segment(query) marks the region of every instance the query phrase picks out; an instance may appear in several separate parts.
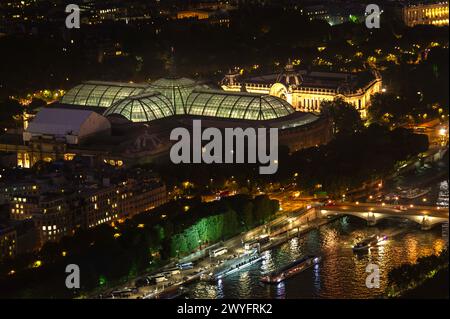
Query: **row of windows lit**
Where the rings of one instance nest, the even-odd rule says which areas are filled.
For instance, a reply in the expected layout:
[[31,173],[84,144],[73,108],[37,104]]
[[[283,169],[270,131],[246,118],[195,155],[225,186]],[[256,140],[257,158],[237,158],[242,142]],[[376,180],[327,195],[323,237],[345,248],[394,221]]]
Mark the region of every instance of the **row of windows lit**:
[[112,221],[113,218],[117,218],[117,214],[113,216],[115,217],[110,216],[100,219],[95,222],[91,224],[89,224],[89,228],[91,228],[99,225],[104,223]]
[[[319,88],[301,87],[300,86],[300,91],[312,92],[331,93],[335,93],[335,90],[331,89]],[[248,89],[257,88],[268,88],[271,86],[267,84],[246,84],[246,88]],[[239,85],[236,86],[240,86],[240,83]]]
[[[18,190],[18,189],[27,190],[25,189],[29,188],[29,186],[27,187],[28,186],[23,186],[20,188],[21,187],[17,188],[19,187],[14,187],[10,189],[6,188],[4,189],[5,193],[8,193],[9,190],[13,190],[11,191],[14,192]],[[38,186],[35,185],[31,186],[32,191],[33,190],[35,190],[38,188],[36,187]]]
[[124,164],[122,160],[112,160],[112,159],[110,160],[104,159],[104,163],[108,164],[112,166],[116,166],[120,167]]
[[57,228],[57,226],[55,225],[50,225],[48,226],[42,226],[42,230],[44,231],[49,230],[53,230],[51,229],[56,230]]
[[50,236],[60,234],[58,233],[62,232],[62,230],[58,230],[60,229],[53,231],[43,231],[43,235],[46,236]]

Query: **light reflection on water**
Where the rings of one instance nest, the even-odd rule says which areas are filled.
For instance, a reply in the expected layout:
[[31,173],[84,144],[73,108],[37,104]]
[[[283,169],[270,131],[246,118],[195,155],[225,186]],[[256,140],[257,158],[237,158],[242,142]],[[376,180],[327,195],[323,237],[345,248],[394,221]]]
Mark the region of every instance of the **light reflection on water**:
[[284,299],[286,298],[285,283],[283,282],[281,282],[276,285],[276,298],[279,299]]
[[[445,246],[440,226],[428,231],[421,231],[416,224],[389,220],[382,221],[375,227],[367,227],[364,221],[351,217],[343,217],[308,233],[298,238],[294,238],[271,251],[264,252],[265,260],[255,264],[241,272],[236,273],[224,278],[220,284],[201,282],[190,285],[190,298],[368,298],[373,298],[383,295],[386,284],[388,272],[393,268],[406,262],[413,263],[422,256],[439,253]],[[272,271],[288,263],[305,254],[319,254],[324,257],[319,267],[313,267],[277,285],[264,285],[259,282],[261,273]],[[351,248],[356,240],[375,233],[388,235],[388,240],[378,247],[365,254],[355,254]],[[365,280],[367,276],[366,267],[369,262],[374,263],[380,266],[380,288],[368,289],[365,285]]]

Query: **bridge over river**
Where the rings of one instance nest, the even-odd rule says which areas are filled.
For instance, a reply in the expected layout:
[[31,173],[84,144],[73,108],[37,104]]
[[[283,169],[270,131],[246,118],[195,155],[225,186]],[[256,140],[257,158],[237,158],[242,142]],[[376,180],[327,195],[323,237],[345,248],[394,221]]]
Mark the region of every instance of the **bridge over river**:
[[428,206],[402,205],[391,205],[375,203],[344,203],[326,205],[318,208],[318,215],[323,218],[330,216],[341,215],[352,215],[363,219],[367,221],[369,225],[374,225],[380,220],[393,217],[406,218],[420,224],[422,229],[429,229],[436,224],[448,222],[449,220],[449,209],[444,207]]

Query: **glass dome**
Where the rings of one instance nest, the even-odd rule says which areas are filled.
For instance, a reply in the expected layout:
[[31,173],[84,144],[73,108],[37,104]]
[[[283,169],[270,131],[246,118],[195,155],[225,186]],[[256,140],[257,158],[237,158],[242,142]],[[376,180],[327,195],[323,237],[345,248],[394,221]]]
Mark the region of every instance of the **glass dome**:
[[254,94],[238,92],[229,92],[217,90],[196,90],[190,94],[186,106],[188,114],[193,115],[212,116],[216,117],[240,119],[251,120],[268,120],[286,116],[295,112],[292,106],[286,101],[280,98],[274,96]]
[[116,102],[125,98],[131,96],[143,93],[147,85],[127,83],[89,81],[76,86],[71,89],[64,95],[60,101],[63,104],[100,107],[109,107]]
[[103,115],[106,116],[114,114],[118,114],[123,116],[129,120],[135,122],[147,122],[169,116],[174,115],[170,101],[163,95],[159,93],[152,92],[126,98],[116,103],[106,110]]
[[191,79],[182,77],[180,78],[162,78],[151,83],[146,90],[146,92],[158,92],[162,94],[168,98],[171,102],[173,106],[175,114],[185,114],[185,108],[187,100],[189,95],[195,88],[200,87],[197,82]]

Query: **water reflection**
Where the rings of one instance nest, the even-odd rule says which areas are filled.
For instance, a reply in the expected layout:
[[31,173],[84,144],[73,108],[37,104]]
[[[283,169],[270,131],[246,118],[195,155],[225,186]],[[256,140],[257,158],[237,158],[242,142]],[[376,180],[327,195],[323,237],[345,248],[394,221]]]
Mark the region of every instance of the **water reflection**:
[[291,252],[295,254],[297,252],[298,248],[298,238],[294,238],[289,241],[289,245]]
[[284,299],[286,298],[285,293],[286,293],[285,288],[285,283],[283,282],[281,282],[276,285],[276,298],[279,299]]
[[[222,298],[220,297],[224,296],[223,285],[223,279],[219,279],[217,284],[217,288],[216,293],[217,297]],[[211,286],[211,290],[212,290],[214,286]]]
[[315,265],[313,271],[313,280],[314,290],[316,291],[320,291],[321,289],[321,285],[320,268],[320,263],[319,263]]
[[268,251],[263,252],[263,259],[261,265],[261,273],[264,273],[269,272],[275,268],[274,262],[272,256],[272,251],[270,250]]
[[239,279],[238,292],[239,298],[251,298],[251,292],[252,294],[251,285],[252,283],[248,271],[245,271],[239,275]]
[[[413,223],[406,223],[399,228],[399,220],[383,220],[375,227],[368,227],[364,221],[351,217],[344,217],[298,238],[294,238],[271,251],[264,252],[264,260],[251,266],[244,271],[224,278],[222,283],[212,284],[201,282],[190,285],[190,293],[192,298],[309,298],[313,297],[328,298],[372,298],[382,295],[386,287],[388,273],[393,268],[406,262],[413,263],[420,257],[441,252],[446,246],[441,234],[440,226],[428,231],[422,231]],[[288,263],[305,254],[315,254],[322,255],[323,259],[320,265],[311,268],[275,286],[261,284],[259,280],[261,272],[272,271]],[[375,233],[388,234],[388,239],[375,249],[358,255],[353,252],[352,247],[357,238],[366,237]],[[365,284],[367,275],[366,268],[369,263],[374,263],[380,266],[380,289],[368,289]]]

